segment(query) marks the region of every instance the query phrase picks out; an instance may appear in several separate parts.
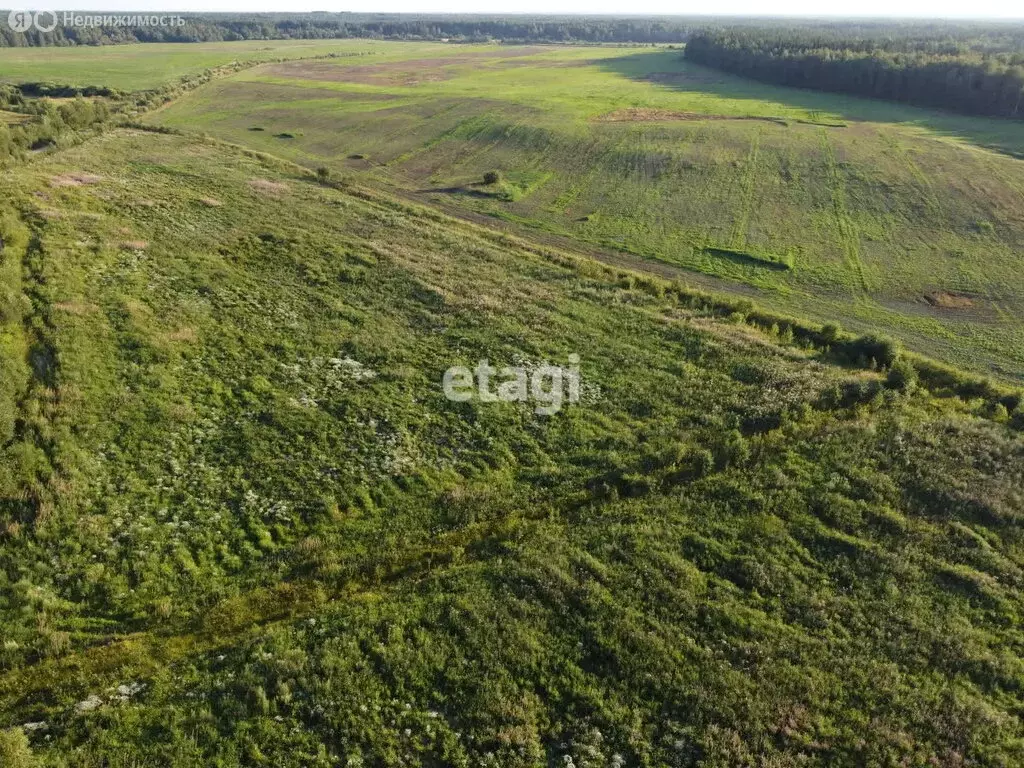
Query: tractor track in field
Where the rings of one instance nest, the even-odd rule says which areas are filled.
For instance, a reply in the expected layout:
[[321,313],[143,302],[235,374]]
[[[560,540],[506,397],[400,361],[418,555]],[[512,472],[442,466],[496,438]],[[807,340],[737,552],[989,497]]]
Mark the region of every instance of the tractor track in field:
[[836,159],[834,149],[828,138],[826,131],[822,129],[820,136],[825,159],[827,180],[834,216],[845,261],[849,269],[854,273],[861,290],[865,295],[871,292],[860,250],[860,238],[857,226],[851,219],[846,204],[846,192],[844,180]]
[[743,250],[746,246],[747,235],[757,177],[757,167],[761,135],[760,128],[753,133],[741,183],[741,207],[731,237],[731,247]]
[[899,160],[908,170],[914,179],[921,193],[930,214],[940,219],[943,215],[942,207],[930,178],[924,173],[912,156],[897,138],[886,132],[880,132],[881,138]]

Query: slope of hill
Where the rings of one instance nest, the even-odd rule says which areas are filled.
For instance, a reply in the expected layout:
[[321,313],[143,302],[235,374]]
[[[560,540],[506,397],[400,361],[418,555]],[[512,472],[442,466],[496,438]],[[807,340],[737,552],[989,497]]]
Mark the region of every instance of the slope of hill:
[[[678,285],[599,265],[355,187],[323,185],[295,166],[211,141],[120,130],[4,174],[2,375],[0,723],[0,755],[24,765],[326,766],[391,765],[535,766],[937,764],[1013,765],[1021,761],[1023,438],[980,402],[935,397],[901,376],[836,366],[825,353],[707,313]],[[531,403],[451,402],[442,390],[450,366],[564,364],[579,357],[580,398],[545,417]]]
[[[954,116],[909,107],[757,84],[684,62],[677,51],[663,50],[414,45],[372,58],[290,62],[251,69],[205,86],[146,118],[156,125],[216,136],[371,183],[451,212],[570,247],[582,247],[631,259],[636,268],[666,271],[716,290],[740,293],[777,310],[839,323],[861,332],[882,328],[921,352],[1019,383],[1024,369],[1022,263],[1024,248],[1024,162],[1006,155],[1024,149],[1024,123]],[[500,173],[501,184],[482,183],[489,171]]]

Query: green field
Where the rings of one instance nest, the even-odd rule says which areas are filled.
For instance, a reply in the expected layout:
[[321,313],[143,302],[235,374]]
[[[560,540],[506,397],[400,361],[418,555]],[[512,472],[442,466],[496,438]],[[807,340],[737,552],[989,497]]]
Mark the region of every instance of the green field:
[[266,40],[223,43],[160,43],[89,47],[37,48],[0,48],[0,82],[46,82],[79,86],[102,86],[129,91],[152,89],[209,69],[237,62],[306,58],[335,54],[341,56],[369,54],[389,50],[394,44],[369,40]]
[[[854,327],[887,329],[920,351],[1013,380],[1024,375],[1022,248],[1024,244],[1024,164],[1005,153],[1024,150],[1024,127],[1010,122],[949,116],[894,105],[758,85],[682,63],[678,52],[643,49],[449,47],[418,46],[369,61],[349,59],[267,65],[213,83],[148,118],[159,124],[216,135],[315,167],[322,164],[454,212],[489,218],[548,237],[612,251],[681,268],[684,278],[717,289],[740,290],[770,307]],[[505,185],[488,188],[479,181],[491,168],[505,173]]]

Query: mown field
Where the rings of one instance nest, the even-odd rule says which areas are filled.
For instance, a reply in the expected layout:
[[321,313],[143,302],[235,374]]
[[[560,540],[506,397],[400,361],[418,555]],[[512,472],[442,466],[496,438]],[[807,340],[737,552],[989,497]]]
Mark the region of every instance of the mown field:
[[[881,327],[922,352],[1018,382],[1024,374],[1022,251],[1024,244],[1024,164],[1013,156],[1024,151],[1024,128],[1017,122],[967,118],[870,101],[755,84],[685,63],[676,49],[393,45],[372,58],[271,64],[219,80],[149,116],[154,124],[202,132],[392,189],[408,197],[551,241],[623,255],[642,268],[673,271],[709,288],[742,292],[770,307],[862,330]],[[500,184],[483,185],[482,176],[493,169],[503,174]]]
[[[3,290],[0,495],[0,726],[0,757],[17,766],[437,766],[1014,765],[1024,760],[1021,719],[1023,437],[983,403],[931,395],[892,375],[840,366],[826,353],[697,309],[679,286],[603,267],[363,189],[324,186],[299,168],[209,141],[120,129],[3,174]],[[530,405],[447,401],[439,382],[453,364],[563,361],[581,355],[582,398],[553,416],[538,416]]]

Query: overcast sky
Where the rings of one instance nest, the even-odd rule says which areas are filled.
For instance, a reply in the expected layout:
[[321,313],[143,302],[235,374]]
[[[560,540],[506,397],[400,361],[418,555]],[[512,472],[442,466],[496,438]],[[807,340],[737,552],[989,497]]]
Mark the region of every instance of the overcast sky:
[[642,14],[784,16],[865,16],[951,18],[1009,18],[1024,19],[1024,8],[1020,0],[880,0],[840,0],[836,3],[817,0],[773,0],[766,2],[751,0],[716,0],[712,2],[677,2],[673,0],[497,0],[484,4],[476,0],[351,0],[351,4],[337,5],[328,0],[297,0],[287,3],[275,0],[99,0],[93,5],[83,0],[45,4],[39,0],[20,3],[0,0],[0,6],[9,5],[18,8],[76,9],[190,11],[271,11],[294,12],[319,10],[324,11],[446,13],[552,13],[637,15]]

